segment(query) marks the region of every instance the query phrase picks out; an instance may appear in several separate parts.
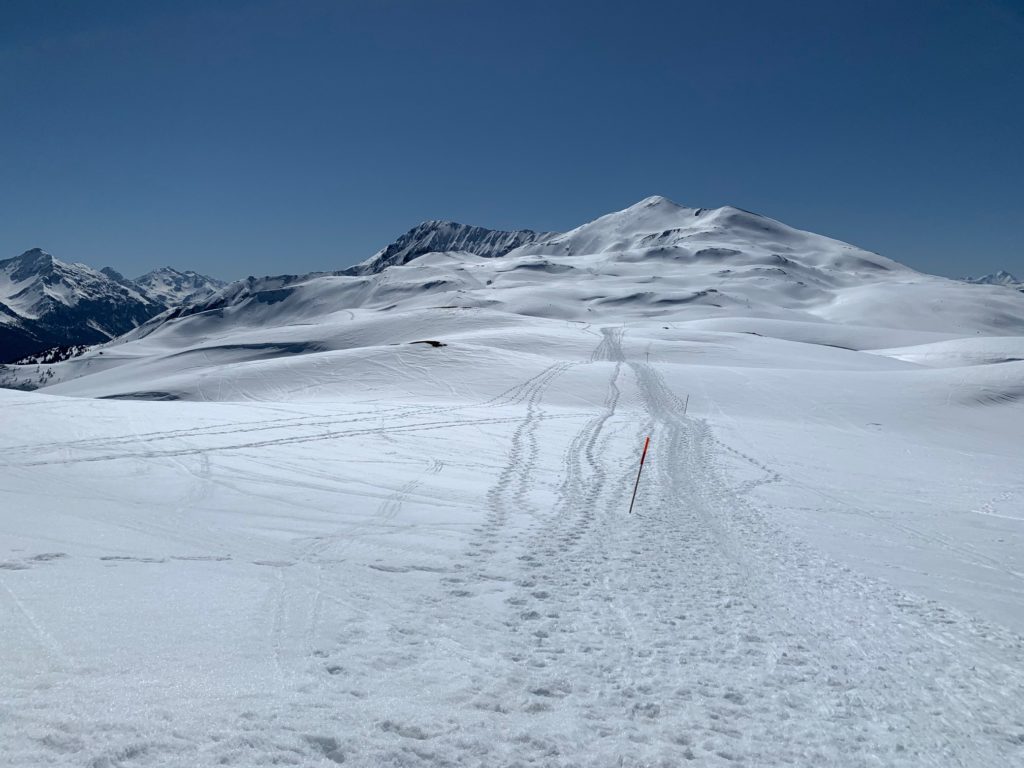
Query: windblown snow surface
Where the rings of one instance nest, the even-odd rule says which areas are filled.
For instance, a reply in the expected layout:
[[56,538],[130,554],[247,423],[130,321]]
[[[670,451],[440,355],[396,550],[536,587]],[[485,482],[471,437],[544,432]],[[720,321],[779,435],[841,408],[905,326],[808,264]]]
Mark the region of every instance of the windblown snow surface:
[[[303,765],[400,766],[1007,766],[1024,764],[1024,296],[922,275],[889,260],[734,209],[691,210],[654,197],[574,231],[527,244],[499,258],[434,253],[371,276],[329,276],[231,289],[179,316],[159,318],[119,341],[51,368],[53,385],[34,392],[0,391],[0,764],[87,766]],[[652,436],[634,513],[627,514],[641,445]]]

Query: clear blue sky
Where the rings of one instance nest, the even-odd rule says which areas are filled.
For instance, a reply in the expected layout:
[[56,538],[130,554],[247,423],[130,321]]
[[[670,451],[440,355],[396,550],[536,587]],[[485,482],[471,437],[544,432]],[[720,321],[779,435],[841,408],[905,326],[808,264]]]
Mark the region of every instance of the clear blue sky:
[[164,263],[226,277],[339,268],[362,259],[422,219],[443,218],[498,228],[566,229],[655,193],[694,206],[736,205],[883,253],[920,269],[951,275],[1024,268],[1024,5],[1019,0],[843,2],[619,2],[387,0],[120,1],[4,0],[0,10],[0,259],[38,245],[66,260],[112,266],[132,276]]

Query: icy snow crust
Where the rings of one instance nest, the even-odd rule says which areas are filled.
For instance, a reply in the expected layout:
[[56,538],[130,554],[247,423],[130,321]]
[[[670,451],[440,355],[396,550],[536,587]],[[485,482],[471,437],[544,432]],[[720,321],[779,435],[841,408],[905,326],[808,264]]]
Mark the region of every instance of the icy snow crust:
[[[1020,473],[1024,422],[1024,297],[1005,288],[971,285],[918,274],[890,260],[735,209],[696,210],[653,198],[562,235],[539,237],[504,254],[434,253],[370,274],[250,280],[155,320],[103,348],[52,366],[54,384],[34,393],[0,390],[5,426],[0,439],[0,765],[705,766],[1009,766],[1024,762],[1024,484]],[[634,514],[626,515],[640,446],[653,438]],[[462,243],[509,243],[480,233]],[[35,365],[8,375],[38,378]]]

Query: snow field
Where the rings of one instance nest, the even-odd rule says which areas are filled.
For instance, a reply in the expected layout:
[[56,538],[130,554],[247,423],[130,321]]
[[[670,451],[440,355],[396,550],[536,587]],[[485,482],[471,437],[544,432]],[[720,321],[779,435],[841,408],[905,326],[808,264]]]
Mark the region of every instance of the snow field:
[[[316,354],[221,365],[250,399],[314,392],[312,402],[117,402],[6,392],[0,585],[2,714],[0,759],[11,765],[669,765],[1010,765],[1024,750],[1024,649],[1020,637],[1019,518],[991,517],[1008,545],[966,535],[976,514],[960,507],[989,493],[1013,495],[1019,403],[980,405],[970,393],[1014,379],[1014,364],[931,370],[885,357],[737,334],[666,328],[562,325],[521,333],[507,351],[447,338],[448,347],[402,346],[365,350],[365,367],[351,360],[344,379]],[[634,516],[625,515],[639,448],[646,433],[654,437]],[[934,579],[886,566],[909,562],[933,568]],[[929,451],[922,459],[891,460],[913,444]],[[391,360],[392,375],[372,375],[378,354]],[[945,396],[945,424],[930,418]],[[792,369],[766,367],[768,359],[791,360]],[[987,603],[975,598],[998,587],[1002,596]],[[212,394],[206,384],[194,384],[193,398]],[[908,499],[902,482],[927,496]]]
[[[1024,764],[1024,486],[1020,472],[1024,426],[1024,307],[1017,292],[921,275],[886,258],[733,208],[698,209],[650,198],[564,234],[498,233],[441,222],[428,222],[373,258],[398,263],[437,242],[482,252],[429,254],[375,273],[372,259],[347,274],[249,279],[64,363],[4,368],[0,381],[47,386],[35,393],[0,392],[0,691],[0,764],[89,766],[302,765],[407,766],[996,766]],[[653,438],[634,513],[626,514],[644,436]]]

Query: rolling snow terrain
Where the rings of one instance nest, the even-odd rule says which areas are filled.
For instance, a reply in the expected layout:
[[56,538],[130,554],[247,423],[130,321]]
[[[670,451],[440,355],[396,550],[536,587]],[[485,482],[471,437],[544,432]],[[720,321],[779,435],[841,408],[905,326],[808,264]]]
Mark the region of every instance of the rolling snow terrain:
[[[564,234],[511,233],[430,221],[356,268],[332,274],[248,279],[143,323],[120,338],[64,362],[0,368],[0,381],[38,391],[0,390],[0,688],[0,765],[183,766],[207,765],[492,766],[1007,766],[1024,764],[1024,295],[921,274],[878,255],[734,208],[694,209],[652,197]],[[652,439],[633,515],[627,514],[643,440]]]

